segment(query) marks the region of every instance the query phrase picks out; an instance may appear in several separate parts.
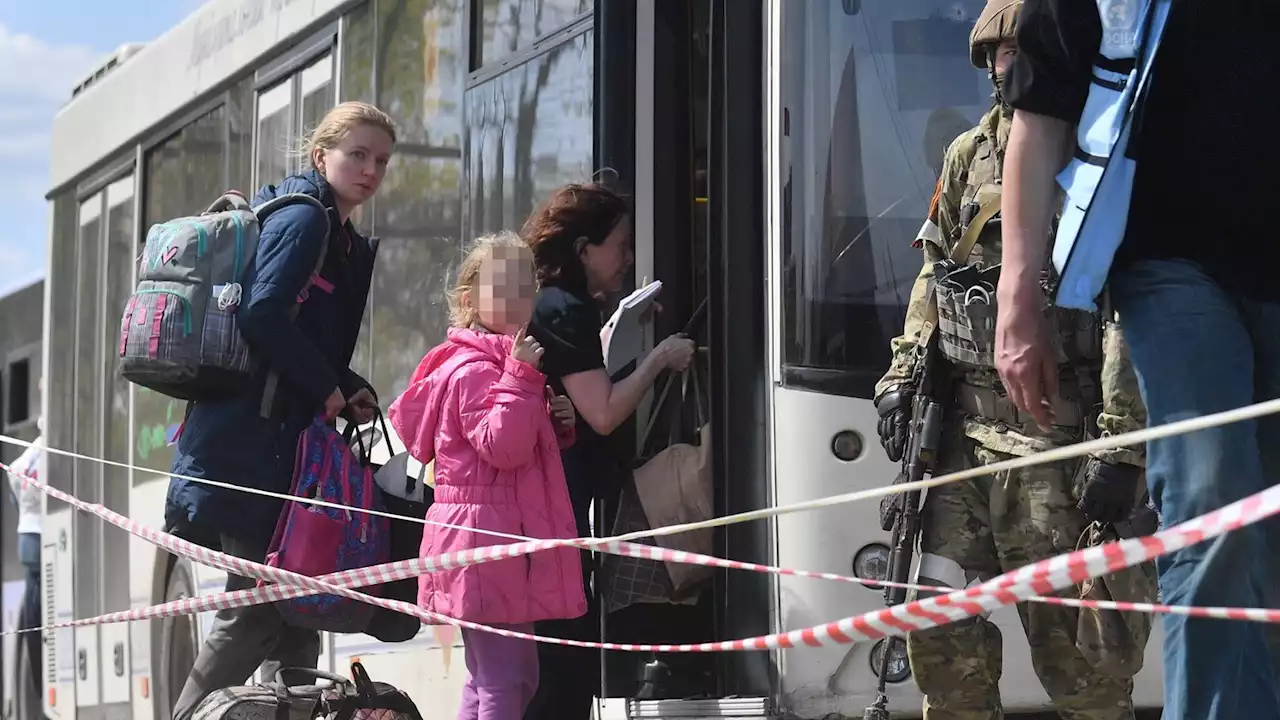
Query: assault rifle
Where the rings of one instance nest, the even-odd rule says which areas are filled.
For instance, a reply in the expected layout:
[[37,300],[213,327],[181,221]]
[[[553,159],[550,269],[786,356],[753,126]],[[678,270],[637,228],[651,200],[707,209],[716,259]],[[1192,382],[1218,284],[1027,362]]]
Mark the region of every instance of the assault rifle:
[[[918,356],[912,379],[915,391],[912,401],[912,413],[907,442],[896,484],[918,482],[933,473],[941,439],[945,400],[949,399],[949,382],[950,368],[937,349],[936,314],[934,310],[926,320],[916,349]],[[881,528],[891,532],[891,547],[885,579],[893,583],[909,583],[913,554],[921,529],[920,505],[921,490],[914,490],[883,498],[881,505]],[[864,713],[864,720],[889,720],[886,690],[890,659],[897,644],[906,642],[904,637],[888,636],[885,640],[878,674],[877,699]],[[906,602],[907,590],[902,587],[887,586],[884,590],[886,604],[891,607]]]

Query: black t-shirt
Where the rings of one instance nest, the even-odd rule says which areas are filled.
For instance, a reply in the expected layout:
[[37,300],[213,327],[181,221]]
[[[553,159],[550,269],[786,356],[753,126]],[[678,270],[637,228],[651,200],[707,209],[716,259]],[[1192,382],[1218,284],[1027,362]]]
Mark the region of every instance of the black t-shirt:
[[[1274,40],[1280,20],[1280,3],[1254,0],[1180,0],[1174,3],[1154,68],[1141,131],[1136,140],[1138,166],[1126,237],[1115,262],[1117,267],[1143,258],[1176,257],[1198,262],[1222,285],[1252,297],[1280,300],[1280,287],[1270,269],[1280,257],[1280,246],[1267,219],[1280,187],[1280,144],[1274,136],[1280,124],[1280,48]],[[1084,106],[1103,29],[1095,0],[1025,0],[1017,32],[1019,51],[1005,79],[1006,98],[1015,109],[1055,117],[1075,125]]]
[[[598,304],[591,297],[579,296],[559,287],[545,286],[538,293],[528,331],[544,348],[541,369],[556,394],[565,394],[563,378],[570,375],[605,368],[600,337],[603,321]],[[588,510],[591,499],[608,491],[613,471],[611,447],[579,414],[575,428],[576,438],[574,445],[562,452],[562,459],[580,536],[589,535]]]

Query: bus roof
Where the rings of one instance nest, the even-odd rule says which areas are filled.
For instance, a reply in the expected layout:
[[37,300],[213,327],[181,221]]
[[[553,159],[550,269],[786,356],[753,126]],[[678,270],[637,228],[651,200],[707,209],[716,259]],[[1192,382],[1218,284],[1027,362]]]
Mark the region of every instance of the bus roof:
[[175,27],[140,49],[129,48],[131,55],[88,84],[78,82],[74,96],[55,116],[51,134],[51,190],[59,189],[211,91],[248,68],[324,18],[332,16],[356,0],[210,0]]

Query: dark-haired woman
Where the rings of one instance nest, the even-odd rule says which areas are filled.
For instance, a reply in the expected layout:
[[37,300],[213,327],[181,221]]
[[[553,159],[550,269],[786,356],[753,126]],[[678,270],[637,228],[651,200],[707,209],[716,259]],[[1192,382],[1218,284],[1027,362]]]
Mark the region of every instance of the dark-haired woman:
[[[682,370],[690,364],[695,350],[693,340],[679,336],[668,337],[642,359],[633,373],[614,384],[606,372],[600,335],[603,323],[600,296],[619,291],[633,261],[631,224],[625,200],[609,189],[599,184],[569,185],[557,190],[540,210],[528,219],[521,234],[533,251],[540,288],[529,330],[545,350],[541,367],[556,393],[569,396],[577,411],[577,442],[561,454],[579,536],[590,536],[589,506],[618,463],[606,438],[635,412],[646,392],[663,369]],[[598,681],[599,652],[593,650],[546,644],[539,644],[540,666],[555,669],[542,675],[538,691],[525,713],[525,720],[588,720]],[[598,617],[594,602],[588,615],[575,620],[537,623],[537,634],[584,640],[597,638]],[[584,562],[584,584],[588,581],[589,565]]]

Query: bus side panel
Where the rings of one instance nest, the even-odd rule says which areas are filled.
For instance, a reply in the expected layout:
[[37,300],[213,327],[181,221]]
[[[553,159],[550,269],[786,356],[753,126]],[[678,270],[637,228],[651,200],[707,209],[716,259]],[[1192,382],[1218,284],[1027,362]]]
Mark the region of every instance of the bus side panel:
[[[42,559],[44,566],[43,591],[45,595],[45,625],[51,625],[70,621],[74,618],[73,601],[73,572],[71,550],[73,509],[63,508],[46,514],[42,530]],[[42,669],[45,691],[43,701],[45,714],[54,720],[74,720],[76,703],[75,671],[76,641],[74,629],[67,628],[54,631],[52,640],[46,636],[44,646]]]
[[[889,484],[898,470],[881,452],[875,430],[877,415],[870,401],[779,388],[775,392],[775,431],[779,476],[787,479],[777,485],[779,506]],[[872,642],[853,645],[783,651],[783,692],[785,707],[801,718],[820,718],[832,712],[857,717],[875,698],[876,676],[871,669]],[[779,517],[779,562],[780,566],[850,575],[857,551],[872,543],[888,544],[889,536],[879,528],[877,500]],[[885,606],[880,589],[792,577],[780,577],[781,614],[786,631],[812,626]],[[1045,710],[1050,701],[1033,673],[1030,652],[1016,609],[1009,606],[994,613],[988,618],[1000,628],[1003,638],[1004,671],[1000,694],[1006,711]],[[1146,662],[1135,683],[1134,702],[1137,707],[1160,707],[1161,697],[1160,635],[1158,622],[1146,649]],[[887,686],[893,713],[919,713],[922,698],[912,677]],[[850,428],[863,436],[863,454],[853,462],[842,463],[829,450],[834,434]]]
[[[868,400],[777,387],[774,392],[774,423],[778,506],[891,484],[897,467],[887,460],[877,444],[875,409]],[[821,718],[831,713],[857,717],[875,698],[876,681],[870,662],[872,642],[782,651],[782,707],[802,718]],[[868,501],[778,517],[778,563],[784,567],[850,575],[857,551],[872,543],[888,544],[888,535],[879,528],[878,501]],[[881,589],[803,578],[779,577],[781,629],[796,630],[885,607]],[[921,696],[912,681],[889,685],[888,692],[894,713],[920,708]],[[842,462],[831,451],[834,435],[847,429],[856,432],[862,440],[862,454],[851,462]]]

